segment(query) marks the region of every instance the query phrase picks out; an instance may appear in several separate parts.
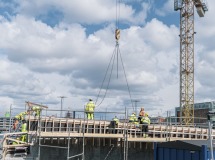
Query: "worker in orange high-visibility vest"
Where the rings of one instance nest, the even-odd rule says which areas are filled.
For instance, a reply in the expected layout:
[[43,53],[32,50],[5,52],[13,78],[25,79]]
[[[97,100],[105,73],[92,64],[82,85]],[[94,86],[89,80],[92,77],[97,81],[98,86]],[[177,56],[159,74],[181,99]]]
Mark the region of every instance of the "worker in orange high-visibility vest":
[[85,111],[87,115],[87,119],[94,119],[94,114],[95,104],[92,99],[89,99],[89,101],[86,105]]

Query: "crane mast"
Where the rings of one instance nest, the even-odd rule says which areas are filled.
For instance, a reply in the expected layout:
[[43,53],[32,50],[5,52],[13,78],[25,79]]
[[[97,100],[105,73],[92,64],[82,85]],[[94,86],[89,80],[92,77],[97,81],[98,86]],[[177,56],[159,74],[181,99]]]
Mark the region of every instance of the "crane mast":
[[194,6],[196,7],[198,15],[203,18],[205,13],[208,9],[206,4],[204,0],[175,0],[174,3],[174,9],[175,11],[180,10],[180,109],[181,107],[180,116],[180,122],[187,125],[189,124],[193,124],[194,122],[194,33],[195,35],[194,28]]

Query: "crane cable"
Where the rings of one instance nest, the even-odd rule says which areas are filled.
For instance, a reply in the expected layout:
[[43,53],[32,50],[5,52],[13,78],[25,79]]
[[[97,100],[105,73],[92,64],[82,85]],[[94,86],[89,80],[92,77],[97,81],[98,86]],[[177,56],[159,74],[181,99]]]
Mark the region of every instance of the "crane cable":
[[116,0],[116,24],[115,25],[117,30],[119,28],[119,24],[120,10],[120,0]]
[[[112,74],[114,64],[115,56],[115,49],[117,48],[115,48],[111,57],[111,59],[109,63],[108,67],[106,71],[105,76],[103,80],[102,84],[99,91],[95,104],[97,104],[98,99],[100,94],[103,87],[103,85],[106,79],[108,71],[109,71],[110,66],[111,62],[112,62],[111,72],[109,77],[108,84],[106,88],[105,93],[100,103],[99,102],[99,106],[98,104],[97,107],[100,106],[100,105],[103,101],[106,96],[108,88],[109,88],[109,86]],[[111,61],[113,60],[113,62]]]
[[120,58],[124,74],[128,90],[129,94],[129,96],[132,106],[134,112],[134,107],[132,101],[130,89],[129,87],[127,78],[124,65],[123,62],[121,54],[119,47],[119,42],[118,42],[120,38],[119,22],[120,8],[120,0],[116,0],[116,26],[115,35],[116,43],[115,48],[111,57],[111,59],[109,63],[108,67],[106,71],[105,76],[104,78],[100,89],[95,103],[97,104],[98,99],[100,95],[101,91],[103,87],[103,85],[107,76],[108,71],[110,67],[111,61],[113,61],[112,64],[111,70],[107,86],[105,92],[105,93],[101,101],[97,106],[97,107],[101,105],[105,98],[107,94],[107,92],[109,88],[111,78],[114,64],[115,58],[116,55],[117,57],[117,79],[118,77],[118,56],[120,56]]

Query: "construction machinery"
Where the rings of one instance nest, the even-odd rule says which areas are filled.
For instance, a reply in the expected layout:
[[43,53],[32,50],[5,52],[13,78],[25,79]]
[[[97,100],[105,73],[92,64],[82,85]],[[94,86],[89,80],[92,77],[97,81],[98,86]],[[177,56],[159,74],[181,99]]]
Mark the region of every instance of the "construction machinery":
[[193,124],[194,122],[194,34],[196,33],[194,30],[194,5],[196,8],[197,12],[200,17],[204,17],[205,13],[208,9],[207,4],[205,0],[174,0],[174,10],[176,11],[180,10],[180,105],[181,109],[180,118],[181,116],[180,122],[184,124]]

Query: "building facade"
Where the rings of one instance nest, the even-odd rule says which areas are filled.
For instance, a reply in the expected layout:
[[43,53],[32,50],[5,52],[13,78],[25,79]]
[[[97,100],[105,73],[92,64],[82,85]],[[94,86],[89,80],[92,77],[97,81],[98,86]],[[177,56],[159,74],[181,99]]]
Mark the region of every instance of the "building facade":
[[[215,111],[215,101],[210,101],[212,102],[208,102],[196,103],[194,105],[194,123],[206,123],[207,121],[207,113],[210,111]],[[175,115],[178,119],[178,123],[179,122],[180,112],[180,107],[176,107],[175,110]]]

